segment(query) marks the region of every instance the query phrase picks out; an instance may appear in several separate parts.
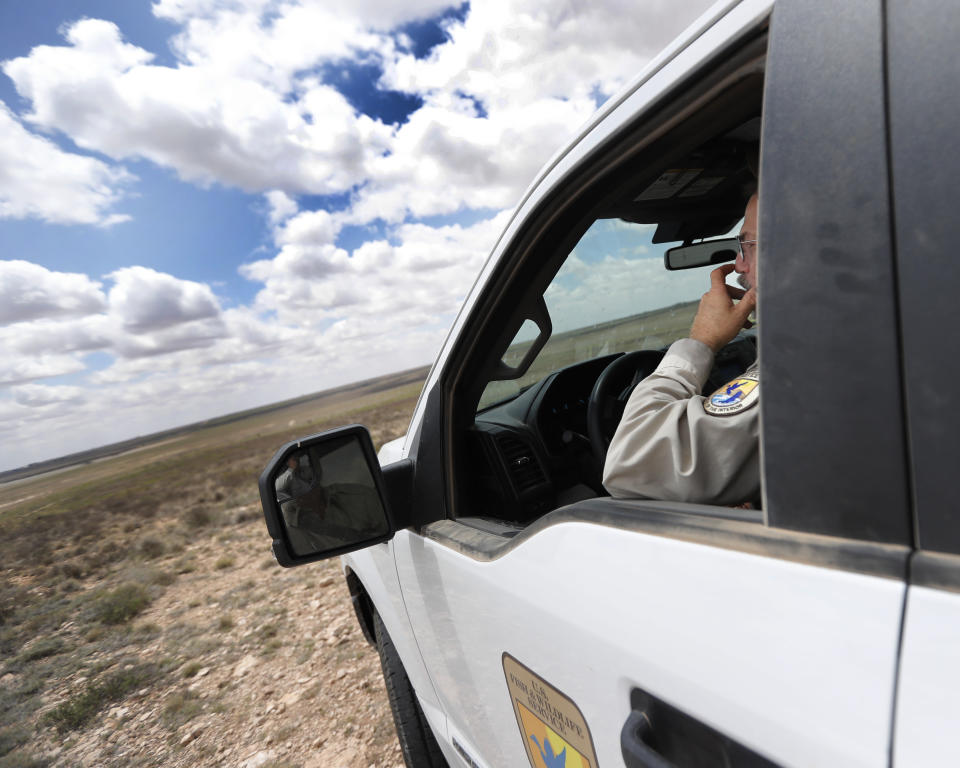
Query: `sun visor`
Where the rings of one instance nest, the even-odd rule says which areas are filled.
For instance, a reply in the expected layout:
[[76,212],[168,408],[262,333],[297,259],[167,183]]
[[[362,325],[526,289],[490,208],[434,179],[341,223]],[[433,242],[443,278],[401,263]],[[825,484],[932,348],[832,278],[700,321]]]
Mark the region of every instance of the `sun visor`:
[[728,234],[742,217],[747,199],[756,188],[756,176],[748,161],[757,148],[755,144],[724,138],[702,147],[674,165],[643,181],[626,199],[622,197],[604,213],[603,218],[618,218],[628,222],[658,225],[652,243],[688,242]]
[[727,234],[743,216],[742,209],[725,216],[705,219],[660,222],[652,239],[653,243],[689,242],[700,239],[717,237]]
[[636,204],[620,206],[606,214],[603,218],[616,218],[629,222],[643,224],[658,224],[652,239],[653,243],[685,242],[725,235],[742,219],[746,198],[739,190],[728,202],[696,205]]

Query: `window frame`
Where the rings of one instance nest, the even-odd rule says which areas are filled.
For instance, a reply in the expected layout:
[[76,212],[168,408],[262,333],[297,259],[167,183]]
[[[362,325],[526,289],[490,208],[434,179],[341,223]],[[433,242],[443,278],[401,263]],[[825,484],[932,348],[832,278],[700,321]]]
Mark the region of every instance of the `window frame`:
[[[566,257],[610,200],[618,198],[623,187],[636,185],[638,177],[631,167],[646,160],[651,183],[674,155],[678,160],[693,148],[718,135],[716,114],[729,119],[731,128],[760,112],[760,89],[756,81],[761,76],[767,43],[767,24],[765,20],[730,41],[649,109],[580,161],[563,184],[554,184],[540,206],[527,217],[477,300],[441,372],[437,386],[428,395],[439,401],[445,448],[442,452],[448,518],[457,519],[454,454],[468,455],[460,440],[476,417],[474,407],[491,372],[527,315],[524,309],[543,293]],[[679,144],[673,131],[682,131],[685,137]],[[418,440],[421,446],[427,437],[424,431]],[[485,357],[476,351],[487,350]]]

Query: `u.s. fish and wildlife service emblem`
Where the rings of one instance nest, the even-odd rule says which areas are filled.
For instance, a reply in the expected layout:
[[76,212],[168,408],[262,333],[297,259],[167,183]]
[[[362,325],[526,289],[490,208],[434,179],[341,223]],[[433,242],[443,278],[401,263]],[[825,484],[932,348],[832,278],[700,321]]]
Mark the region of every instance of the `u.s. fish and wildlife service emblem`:
[[752,368],[740,376],[730,381],[704,400],[703,405],[705,411],[711,415],[720,416],[726,416],[742,412],[755,405],[759,399],[759,379],[757,370]]
[[591,733],[582,713],[572,700],[509,654],[503,652],[502,663],[517,722],[531,768],[599,768]]

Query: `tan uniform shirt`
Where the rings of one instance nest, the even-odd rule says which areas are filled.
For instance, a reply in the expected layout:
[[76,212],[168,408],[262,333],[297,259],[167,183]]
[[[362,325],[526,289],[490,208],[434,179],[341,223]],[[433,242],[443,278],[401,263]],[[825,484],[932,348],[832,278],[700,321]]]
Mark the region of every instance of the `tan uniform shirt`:
[[[610,444],[605,463],[603,483],[614,498],[637,497],[718,504],[734,504],[759,499],[759,381],[745,383],[757,390],[748,398],[737,403],[739,380],[731,382],[732,397],[724,397],[724,388],[711,396],[708,408],[728,412],[716,414],[706,411],[701,391],[712,367],[714,354],[706,345],[691,339],[683,339],[672,344],[655,372],[639,383],[630,396],[621,421]],[[756,375],[753,365],[743,376]],[[728,406],[723,405],[728,399],[735,404]]]

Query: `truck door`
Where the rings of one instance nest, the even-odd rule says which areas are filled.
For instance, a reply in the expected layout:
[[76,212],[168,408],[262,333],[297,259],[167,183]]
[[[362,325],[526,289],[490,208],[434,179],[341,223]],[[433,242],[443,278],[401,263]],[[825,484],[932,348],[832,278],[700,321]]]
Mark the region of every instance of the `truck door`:
[[[770,21],[767,3],[740,3],[648,79],[546,176],[505,239],[502,266],[481,291],[434,394],[439,416],[420,437],[433,453],[414,504],[445,504],[452,518],[398,533],[394,541],[400,583],[416,638],[447,719],[444,749],[450,764],[469,766],[586,766],[655,765],[660,756],[676,764],[888,766],[897,664],[911,531],[890,221],[880,1],[858,0],[825,8],[809,0],[780,0]],[[463,394],[501,330],[495,318],[513,316],[539,278],[533,261],[554,248],[624,174],[626,163],[649,163],[648,171],[670,172],[671,142],[708,141],[721,103],[735,110],[737,84],[758,73],[763,79],[760,172],[760,347],[762,511],[664,501],[584,498],[510,526],[499,508],[465,516],[460,488],[473,481],[462,434],[470,429],[475,407]],[[510,432],[528,443],[522,458],[549,468],[535,414]]]
[[956,257],[960,233],[957,211],[956,177],[960,170],[960,156],[954,136],[960,113],[955,92],[960,63],[944,53],[960,43],[960,20],[935,3],[924,1],[906,8],[894,3],[888,9],[889,100],[894,211],[905,381],[915,507],[916,552],[911,564],[899,682],[893,763],[898,766],[955,764],[959,756],[954,729],[960,715],[960,521],[957,511],[956,461],[960,451],[960,416],[955,404],[960,358],[955,354],[960,266]]

